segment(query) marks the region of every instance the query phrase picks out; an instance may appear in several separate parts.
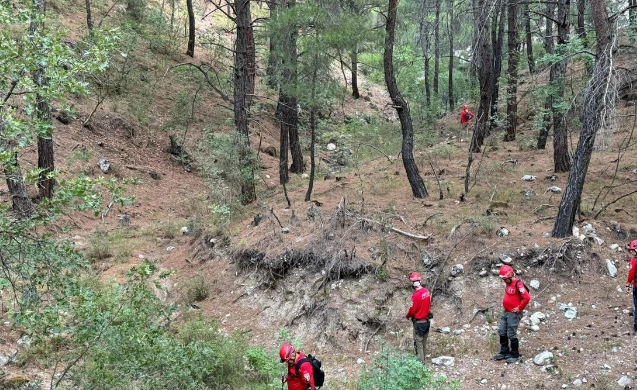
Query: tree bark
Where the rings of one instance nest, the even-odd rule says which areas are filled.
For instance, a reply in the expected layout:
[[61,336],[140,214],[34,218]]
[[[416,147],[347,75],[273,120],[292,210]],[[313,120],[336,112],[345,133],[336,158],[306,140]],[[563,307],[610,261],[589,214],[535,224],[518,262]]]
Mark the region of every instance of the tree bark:
[[189,34],[187,49],[186,54],[192,58],[194,56],[195,42],[195,17],[193,7],[193,0],[186,0],[187,10],[188,14]]
[[[566,74],[567,60],[563,56],[562,59],[554,64],[551,69],[551,72],[556,72],[551,77],[556,90],[553,111],[552,111],[554,135],[553,141],[554,155],[554,168],[555,172],[567,172],[570,168],[570,157],[568,151],[568,140],[566,114],[563,109],[560,112],[561,104],[556,106],[555,101],[562,102],[564,94],[564,82]],[[564,56],[566,51],[566,46],[568,42],[568,35],[570,24],[569,20],[570,0],[558,0],[558,15],[557,19],[558,39],[558,45],[557,50],[560,55]]]
[[[314,59],[314,65],[312,71],[311,88],[310,120],[310,129],[311,133],[310,150],[310,171],[308,188],[305,197],[306,202],[310,200],[312,193],[315,176],[316,165],[315,162],[315,145],[316,123],[316,104],[315,100],[316,92],[316,87],[318,67],[318,60],[315,54]],[[353,52],[356,52],[355,48]]]
[[[548,136],[552,123],[553,98],[552,94],[548,94],[545,100],[543,117],[542,122],[542,127],[539,132],[537,144],[538,150],[543,150],[545,149]],[[546,4],[546,18],[545,22],[546,24],[544,42],[544,46],[546,54],[552,54],[554,51],[553,24],[555,7],[555,3],[549,1]],[[554,81],[554,74],[553,69],[551,66],[550,74],[549,85]]]
[[552,234],[553,237],[562,238],[571,235],[577,211],[580,206],[583,188],[594,145],[596,134],[616,102],[616,94],[612,92],[616,87],[613,69],[611,63],[613,45],[612,33],[606,9],[604,0],[592,0],[592,13],[596,34],[597,48],[596,59],[591,78],[587,86],[583,104],[584,120],[577,147],[573,157],[573,166],[570,173],[565,191],[560,204]]
[[351,77],[352,91],[352,95],[354,99],[359,99],[360,95],[358,87],[357,71],[358,57],[358,51],[357,47],[353,47],[351,55]]
[[11,153],[12,160],[3,166],[3,170],[10,195],[11,195],[12,207],[14,214],[19,218],[26,218],[35,214],[36,209],[27,190],[21,171],[18,160],[18,153],[13,151],[14,147],[13,143],[5,138],[5,124],[2,119],[3,115],[0,107],[0,150],[4,153]]
[[507,33],[508,43],[508,70],[507,93],[507,123],[506,132],[503,140],[506,142],[514,141],[516,138],[516,130],[518,113],[517,112],[517,91],[518,73],[519,51],[517,20],[517,0],[508,0],[507,13],[508,35]]
[[427,0],[423,0],[421,4],[419,19],[419,38],[420,46],[423,56],[423,65],[425,93],[426,103],[427,107],[431,107],[431,82],[429,73],[430,69],[430,55],[429,51],[430,47],[430,25],[427,21]]
[[479,105],[476,117],[475,129],[472,138],[470,149],[470,154],[479,152],[483,144],[489,125],[489,112],[492,107],[492,100],[494,83],[493,60],[493,49],[490,45],[489,14],[491,5],[489,0],[477,0],[475,10],[475,24],[474,52],[475,50],[474,63],[480,86]]
[[494,64],[493,65],[493,70],[494,74],[492,79],[493,85],[491,89],[492,92],[490,112],[491,118],[491,126],[495,126],[494,120],[496,117],[498,112],[499,94],[499,80],[502,69],[502,59],[503,55],[502,51],[504,38],[505,14],[506,8],[503,0],[496,0],[496,11],[499,10],[499,13],[495,11],[492,21],[492,31],[491,35],[492,39],[493,55]]
[[386,24],[386,31],[383,62],[385,82],[394,107],[398,114],[400,120],[402,133],[402,146],[401,151],[403,163],[414,197],[419,198],[423,198],[428,196],[428,194],[423,181],[419,174],[418,168],[413,156],[413,139],[414,133],[408,105],[402,96],[396,82],[393,65],[393,49],[395,37],[395,30],[397,15],[398,0],[389,0]]
[[89,34],[89,36],[93,37],[93,24],[91,12],[91,7],[90,0],[85,0],[86,17],[87,21],[87,26]]
[[435,0],[435,11],[434,34],[434,68],[433,87],[433,91],[436,96],[439,96],[439,82],[440,60],[440,18],[441,0]]
[[[637,33],[637,0],[629,0],[629,26],[633,33]],[[583,0],[578,0],[581,1],[585,1]]]
[[533,47],[531,25],[531,16],[529,10],[529,3],[525,1],[523,4],[524,13],[525,29],[526,46],[527,60],[530,74],[536,73],[535,60],[534,61]]
[[[588,46],[586,42],[585,18],[586,0],[577,0],[577,24],[576,31],[579,38],[582,39],[584,47]],[[637,0],[629,0],[629,5],[631,2],[637,4]]]
[[234,8],[236,12],[236,34],[234,68],[234,117],[237,134],[237,138],[239,158],[239,166],[241,170],[241,200],[242,204],[250,204],[256,200],[256,192],[254,180],[254,168],[251,161],[249,139],[249,125],[248,118],[249,106],[246,100],[246,95],[249,90],[249,51],[251,23],[250,0],[234,0]]
[[[268,37],[269,43],[269,48],[267,61],[266,74],[267,85],[274,89],[278,88],[280,72],[280,53],[276,52],[278,51],[277,42],[279,38],[275,36],[274,32],[270,32]],[[268,3],[270,14],[270,19],[272,23],[276,23],[279,5],[278,1],[269,1]]]
[[454,29],[455,23],[454,6],[454,2],[450,1],[448,4],[449,10],[448,28],[449,44],[449,51],[448,74],[448,97],[449,111],[453,112],[455,108],[455,102],[453,90],[453,77],[454,55]]

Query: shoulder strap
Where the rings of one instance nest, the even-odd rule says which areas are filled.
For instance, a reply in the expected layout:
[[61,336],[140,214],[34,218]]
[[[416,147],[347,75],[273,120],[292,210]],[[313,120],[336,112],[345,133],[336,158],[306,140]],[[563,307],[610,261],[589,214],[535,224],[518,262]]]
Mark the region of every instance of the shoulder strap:
[[304,363],[307,362],[311,362],[311,361],[308,357],[304,357],[304,358],[298,361],[295,365],[295,372],[296,376],[300,376],[299,375],[300,366]]

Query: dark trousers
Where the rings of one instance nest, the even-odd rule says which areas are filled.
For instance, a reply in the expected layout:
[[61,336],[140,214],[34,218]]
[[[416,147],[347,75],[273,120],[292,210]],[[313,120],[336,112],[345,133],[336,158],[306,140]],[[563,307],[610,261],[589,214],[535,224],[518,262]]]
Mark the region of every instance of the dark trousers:
[[633,285],[633,289],[632,287],[633,293],[633,301],[635,309],[633,314],[634,320],[634,330],[637,330],[637,286]]

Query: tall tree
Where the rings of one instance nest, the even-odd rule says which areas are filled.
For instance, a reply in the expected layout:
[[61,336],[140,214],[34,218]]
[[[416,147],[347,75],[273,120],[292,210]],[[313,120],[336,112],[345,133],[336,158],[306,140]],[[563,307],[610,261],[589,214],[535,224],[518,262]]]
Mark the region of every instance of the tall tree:
[[87,26],[89,34],[92,38],[93,34],[93,22],[91,12],[91,7],[90,0],[85,0],[86,18],[87,22]]
[[193,6],[193,0],[186,0],[187,10],[188,14],[188,18],[189,32],[187,49],[186,54],[191,57],[194,57],[195,39],[195,18]]
[[414,197],[419,198],[427,197],[428,195],[424,182],[420,176],[418,168],[413,156],[414,132],[408,104],[402,96],[396,82],[393,64],[393,54],[395,38],[395,31],[397,15],[398,0],[389,0],[388,10],[386,19],[383,64],[385,80],[390,97],[400,119],[402,134],[402,144],[401,151],[403,163]]
[[246,97],[250,90],[249,67],[249,50],[251,35],[251,19],[250,0],[234,0],[233,7],[235,11],[236,34],[234,60],[234,118],[237,135],[238,158],[241,171],[241,204],[248,204],[256,201],[256,192],[254,180],[254,171],[249,142],[249,125],[248,118],[249,106]]
[[418,38],[423,58],[423,68],[426,104],[429,108],[431,105],[431,92],[430,69],[430,61],[431,57],[430,52],[430,44],[431,46],[430,37],[431,25],[428,21],[427,0],[423,0],[421,3],[419,15],[419,34]]
[[[53,194],[53,189],[56,182],[52,176],[55,168],[54,161],[54,152],[52,135],[51,116],[50,114],[51,110],[50,105],[45,96],[40,93],[36,93],[36,107],[37,111],[36,115],[39,121],[48,125],[43,127],[37,136],[38,158],[38,167],[40,171],[38,179],[38,185],[40,197],[45,198],[51,198]],[[43,33],[40,30],[44,29],[44,19],[46,12],[46,0],[35,0],[34,5],[35,15],[31,20],[31,24],[29,29],[32,39]],[[39,91],[46,89],[46,69],[44,64],[40,63],[33,74],[33,81]],[[41,46],[40,50],[46,51],[45,47]]]
[[454,7],[454,1],[450,1],[448,4],[449,10],[449,15],[447,27],[448,27],[449,50],[448,73],[448,97],[449,111],[453,111],[455,108],[455,101],[453,91],[453,77],[454,55],[454,29],[456,21],[455,22]]
[[526,47],[527,59],[530,74],[536,73],[535,62],[533,52],[533,45],[531,25],[531,21],[530,6],[528,2],[524,1],[523,4],[524,21],[525,27],[525,43]]
[[[545,149],[548,136],[552,123],[553,94],[549,92],[546,97],[542,117],[542,126],[539,132],[537,143],[537,147],[540,151]],[[555,3],[550,1],[546,2],[545,21],[544,48],[547,55],[553,54],[554,50],[554,42],[553,31],[555,7]],[[549,87],[555,80],[556,73],[553,67],[551,67],[550,72]]]
[[592,15],[595,28],[597,45],[595,62],[591,78],[586,89],[583,105],[583,124],[578,143],[573,158],[573,166],[570,172],[565,191],[561,201],[552,234],[553,237],[562,238],[571,234],[577,212],[581,203],[582,193],[598,129],[603,126],[614,106],[616,97],[615,88],[617,87],[612,63],[613,45],[613,35],[604,0],[592,0]]
[[[480,152],[482,146],[489,126],[489,113],[492,107],[492,100],[494,83],[493,81],[494,73],[493,50],[490,44],[489,14],[492,5],[490,0],[477,0],[474,10],[474,23],[475,27],[473,48],[474,54],[473,62],[479,81],[479,86],[480,90],[478,111],[476,117],[475,128],[470,147],[470,161],[472,161],[472,153]],[[465,191],[468,192],[468,182],[465,180]],[[471,163],[468,163],[469,170]]]
[[492,18],[491,36],[493,52],[493,72],[491,92],[492,93],[491,100],[490,114],[491,118],[491,126],[495,125],[495,119],[498,113],[499,93],[499,81],[502,69],[503,45],[504,39],[505,15],[506,10],[505,1],[507,0],[495,0],[494,5],[494,12]]
[[[586,37],[585,20],[586,4],[586,0],[577,0],[577,24],[576,28],[577,36],[584,41],[584,45],[586,48]],[[628,1],[637,4],[637,0],[630,0]]]
[[358,49],[356,45],[355,45],[351,52],[351,75],[352,93],[352,98],[357,99],[361,96],[358,88]]
[[508,31],[507,36],[508,56],[507,99],[507,121],[506,132],[504,138],[505,143],[516,139],[516,130],[518,113],[517,112],[517,93],[518,73],[519,51],[517,13],[517,0],[508,0],[507,13],[507,23]]
[[434,33],[434,64],[433,87],[433,91],[437,97],[439,95],[439,83],[440,61],[440,27],[441,19],[440,21],[441,0],[435,0],[435,10]]
[[552,67],[551,71],[555,72],[554,76],[552,80],[555,91],[555,98],[552,109],[553,125],[554,136],[553,140],[554,168],[555,172],[567,172],[570,168],[570,158],[568,150],[568,133],[566,111],[563,104],[555,104],[562,103],[564,98],[564,84],[565,80],[567,63],[566,54],[570,24],[569,18],[570,4],[570,0],[558,0],[557,9],[558,14],[557,21],[557,28],[558,32],[557,37],[557,51],[561,58]]

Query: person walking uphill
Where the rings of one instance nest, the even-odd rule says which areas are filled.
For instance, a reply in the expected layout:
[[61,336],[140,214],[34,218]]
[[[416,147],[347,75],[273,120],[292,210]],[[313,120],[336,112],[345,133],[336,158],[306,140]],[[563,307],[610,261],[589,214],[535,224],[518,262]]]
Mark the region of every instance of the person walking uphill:
[[405,318],[412,320],[413,326],[414,344],[416,353],[420,361],[424,364],[425,358],[426,344],[430,327],[429,319],[431,318],[430,314],[431,296],[429,290],[421,285],[421,275],[417,272],[412,272],[409,277],[411,283],[415,290],[411,297],[412,304]]
[[635,288],[635,283],[637,283],[637,240],[634,240],[629,243],[628,247],[629,253],[633,256],[629,264],[629,270],[627,282],[626,287],[626,293],[630,292],[631,287],[633,294],[633,303],[635,308],[633,316],[634,320],[633,329],[637,335],[637,288]]
[[281,363],[287,362],[287,366],[288,371],[287,375],[282,378],[282,383],[287,383],[288,390],[316,390],[314,379],[313,365],[308,361],[301,363],[298,369],[296,367],[297,363],[306,358],[305,355],[298,351],[290,344],[285,344],[280,347],[279,354]]
[[499,271],[499,276],[506,283],[503,301],[503,311],[499,319],[498,333],[501,348],[499,353],[494,356],[494,360],[506,360],[507,363],[514,363],[519,360],[519,341],[517,335],[517,330],[524,310],[531,298],[523,282],[515,276],[513,268],[508,265],[503,265]]

